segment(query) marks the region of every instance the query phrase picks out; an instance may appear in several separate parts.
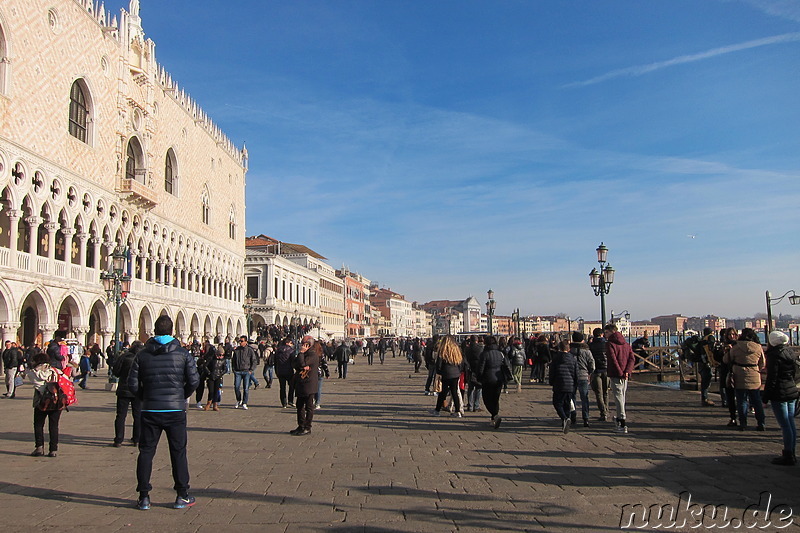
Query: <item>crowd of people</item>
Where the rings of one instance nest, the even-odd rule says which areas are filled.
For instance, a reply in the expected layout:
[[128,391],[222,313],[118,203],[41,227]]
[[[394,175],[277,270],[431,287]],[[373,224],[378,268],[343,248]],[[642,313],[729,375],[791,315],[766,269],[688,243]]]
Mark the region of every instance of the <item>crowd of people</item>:
[[[288,433],[295,436],[310,435],[315,410],[320,409],[324,381],[330,377],[328,362],[336,362],[338,379],[347,379],[349,366],[360,356],[371,366],[376,352],[381,365],[389,351],[413,364],[415,374],[424,366],[428,373],[423,393],[437,397],[431,413],[437,417],[446,410],[456,417],[486,409],[494,430],[501,426],[500,406],[502,394],[522,387],[524,368],[530,368],[529,381],[552,387],[552,403],[564,434],[577,425],[578,401],[584,428],[590,426],[590,388],[593,392],[599,421],[608,421],[611,396],[615,409],[615,431],[627,434],[626,398],[629,381],[637,364],[636,355],[647,347],[628,343],[613,323],[594,330],[588,343],[581,332],[572,332],[570,337],[535,335],[527,339],[472,335],[459,340],[451,336],[400,339],[386,338],[326,342],[308,335],[276,329],[252,342],[246,335],[214,345],[208,340],[183,344],[172,336],[172,320],[166,315],[156,320],[155,335],[145,342],[126,343],[117,357],[112,344],[104,355],[97,344],[88,348],[69,346],[59,331],[43,350],[35,346],[24,348],[11,341],[6,342],[2,357],[8,399],[13,399],[22,374],[33,384],[34,456],[44,456],[44,424],[48,422],[50,458],[57,455],[60,416],[69,403],[59,397],[54,383],[86,385],[87,377],[107,363],[109,375],[117,380],[113,446],[123,446],[128,410],[133,416],[131,443],[140,447],[137,463],[138,509],[149,509],[150,475],[153,457],[162,432],[167,434],[177,494],[175,508],[191,507],[195,499],[188,494],[189,476],[186,458],[186,410],[190,403],[205,411],[220,411],[223,380],[232,373],[236,409],[247,410],[250,390],[261,386],[255,372],[261,364],[265,388],[271,388],[277,377],[280,407],[297,409],[297,426]],[[783,450],[772,462],[779,465],[796,465],[796,435],[795,419],[800,393],[797,382],[800,375],[798,358],[788,346],[789,337],[780,331],[770,332],[765,352],[754,330],[727,328],[717,337],[709,330],[682,345],[682,356],[698,366],[702,406],[716,405],[708,396],[713,372],[717,372],[721,404],[728,409],[730,427],[747,430],[749,413],[754,412],[757,432],[766,430],[765,406],[769,404],[782,432]]]

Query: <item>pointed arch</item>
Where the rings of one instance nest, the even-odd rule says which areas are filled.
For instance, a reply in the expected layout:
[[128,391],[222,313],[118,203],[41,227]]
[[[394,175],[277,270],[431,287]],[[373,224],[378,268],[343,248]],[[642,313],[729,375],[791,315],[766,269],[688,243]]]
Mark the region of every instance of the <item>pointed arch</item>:
[[9,27],[1,12],[0,15],[0,94],[7,95],[10,93],[11,77],[11,41],[8,32]]
[[71,136],[89,145],[93,145],[93,128],[95,108],[91,91],[87,82],[84,78],[78,78],[72,84],[69,97],[70,101],[69,110],[68,130]]
[[209,189],[207,184],[204,184],[203,188],[202,188],[200,200],[201,200],[201,222],[207,225],[210,225],[211,213],[211,197]]
[[134,181],[138,181],[146,184],[146,155],[142,144],[137,135],[132,135],[128,141],[126,147],[126,153],[125,178]]

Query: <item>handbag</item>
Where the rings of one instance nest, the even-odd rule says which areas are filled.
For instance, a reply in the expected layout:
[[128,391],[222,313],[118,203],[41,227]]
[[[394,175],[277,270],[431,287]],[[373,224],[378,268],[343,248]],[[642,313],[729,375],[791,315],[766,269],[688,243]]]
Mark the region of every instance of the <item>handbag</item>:
[[505,383],[509,383],[513,380],[513,376],[511,371],[507,364],[505,364],[505,363],[501,365],[501,370],[503,379]]
[[14,381],[14,387],[16,388],[21,387],[24,383],[24,376],[25,376],[24,372],[19,372],[19,371],[15,374]]

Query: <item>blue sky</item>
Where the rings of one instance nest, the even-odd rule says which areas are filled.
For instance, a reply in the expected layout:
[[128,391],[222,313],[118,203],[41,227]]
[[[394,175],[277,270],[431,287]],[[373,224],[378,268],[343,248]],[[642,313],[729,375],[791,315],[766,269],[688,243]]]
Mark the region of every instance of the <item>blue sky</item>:
[[[142,0],[141,13],[145,33],[156,42],[156,58],[239,146],[245,141],[251,157],[247,183],[247,232],[309,245],[338,267],[343,264],[413,300],[460,299],[494,290],[499,313],[556,314],[599,320],[600,303],[589,287],[588,273],[596,264],[595,249],[603,240],[616,273],[607,310],[629,310],[636,321],[661,314],[745,316],[764,311],[764,291],[777,295],[800,286],[797,273],[800,181],[800,0],[543,1],[280,1]],[[800,313],[784,301],[775,312]]]

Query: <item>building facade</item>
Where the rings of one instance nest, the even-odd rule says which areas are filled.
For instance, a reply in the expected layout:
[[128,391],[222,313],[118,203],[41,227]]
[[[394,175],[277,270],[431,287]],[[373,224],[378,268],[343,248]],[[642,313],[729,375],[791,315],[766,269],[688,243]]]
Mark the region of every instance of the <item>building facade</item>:
[[345,330],[347,338],[362,338],[378,334],[371,329],[372,317],[369,297],[370,291],[370,281],[359,274],[352,272],[344,266],[341,270],[337,270],[336,274],[342,281],[344,286]]
[[686,330],[688,318],[679,314],[674,314],[670,315],[665,315],[654,317],[649,322],[659,325],[662,331],[680,332]]
[[130,292],[120,308],[121,335],[125,341],[150,337],[156,317],[168,313],[175,321],[175,335],[183,340],[205,335],[233,335],[244,331],[243,288],[246,150],[238,149],[156,61],[154,41],[145,38],[137,0],[115,17],[89,0],[53,0],[46,4],[24,0],[4,0],[0,5],[0,327],[3,339],[17,339],[25,344],[46,341],[59,329],[83,342],[107,343],[113,337],[116,309],[108,301],[99,277],[117,246],[129,256],[126,267],[132,278]]
[[404,337],[412,335],[414,318],[412,312],[411,302],[405,300],[404,296],[388,289],[383,288],[379,288],[373,285],[370,294],[370,305],[380,313],[388,322],[389,335],[399,337]]
[[[247,293],[252,299],[251,321],[254,332],[261,333],[269,324],[287,328],[296,325],[301,325],[331,336],[341,336],[343,331],[343,286],[338,279],[334,283],[324,272],[322,256],[302,245],[284,243],[264,235],[260,235],[246,239],[246,260],[244,272]],[[331,283],[326,293],[324,306],[322,299],[322,284]]]

